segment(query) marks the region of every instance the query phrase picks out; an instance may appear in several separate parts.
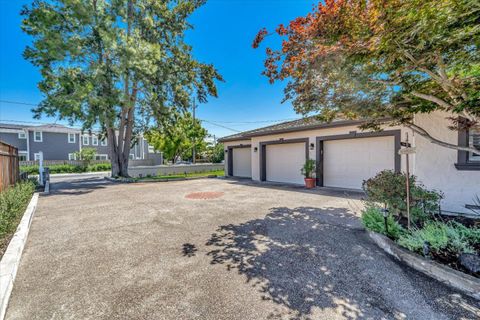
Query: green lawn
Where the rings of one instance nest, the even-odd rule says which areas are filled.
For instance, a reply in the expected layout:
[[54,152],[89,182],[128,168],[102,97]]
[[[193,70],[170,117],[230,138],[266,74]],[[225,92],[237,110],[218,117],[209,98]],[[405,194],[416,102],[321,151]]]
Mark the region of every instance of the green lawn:
[[154,176],[148,177],[138,178],[134,179],[137,181],[148,180],[166,180],[170,179],[191,178],[205,177],[212,176],[224,176],[224,170],[217,170],[213,171],[197,173],[178,174],[159,176]]

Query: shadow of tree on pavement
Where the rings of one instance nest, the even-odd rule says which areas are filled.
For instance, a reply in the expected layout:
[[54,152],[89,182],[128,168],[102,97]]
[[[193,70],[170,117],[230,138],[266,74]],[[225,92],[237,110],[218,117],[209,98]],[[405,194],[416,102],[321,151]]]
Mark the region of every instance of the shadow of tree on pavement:
[[[441,284],[426,288],[427,292],[420,292],[416,287],[415,282],[432,280],[400,265],[393,261],[371,243],[355,215],[346,209],[338,208],[325,208],[301,207],[293,209],[283,207],[271,208],[269,213],[265,218],[252,220],[238,225],[221,226],[212,236],[206,244],[212,248],[207,254],[211,257],[211,264],[224,264],[229,271],[236,271],[246,277],[248,282],[258,289],[262,294],[262,299],[273,301],[280,306],[289,309],[288,319],[312,319],[329,314],[337,318],[353,319],[366,318],[434,318],[438,308],[435,304],[435,299],[429,299],[429,290],[435,291],[435,295],[450,296],[452,292]],[[471,319],[476,312],[474,308],[458,307],[462,305],[456,303],[445,310],[441,308],[440,315],[451,312],[462,314]],[[284,311],[277,314],[271,314],[271,318],[281,318],[285,316]],[[470,304],[462,298],[462,304]],[[420,304],[422,308],[414,308]]]

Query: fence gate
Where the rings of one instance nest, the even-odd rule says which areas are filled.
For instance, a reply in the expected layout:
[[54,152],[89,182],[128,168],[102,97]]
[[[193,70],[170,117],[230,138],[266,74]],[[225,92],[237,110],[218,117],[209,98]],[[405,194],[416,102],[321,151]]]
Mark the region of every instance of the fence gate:
[[19,166],[18,149],[10,145],[0,142],[0,192],[9,186],[14,184],[20,179]]

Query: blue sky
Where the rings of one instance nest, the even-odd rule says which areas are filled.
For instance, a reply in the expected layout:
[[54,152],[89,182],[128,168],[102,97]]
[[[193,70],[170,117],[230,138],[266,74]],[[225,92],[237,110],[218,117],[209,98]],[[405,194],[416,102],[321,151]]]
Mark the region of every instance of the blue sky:
[[[193,46],[195,57],[202,62],[213,63],[219,70],[227,82],[219,84],[219,98],[213,98],[206,104],[200,105],[197,111],[198,118],[207,120],[229,128],[241,131],[272,124],[264,121],[297,118],[289,102],[281,104],[283,93],[283,84],[270,85],[267,79],[262,75],[265,45],[255,51],[251,46],[252,41],[259,29],[265,27],[272,31],[279,23],[287,23],[292,19],[300,15],[304,15],[310,11],[316,0],[209,0],[206,5],[200,8],[190,19],[195,28],[187,34],[187,42]],[[43,98],[35,85],[41,79],[38,70],[22,58],[22,52],[30,40],[20,29],[21,17],[19,13],[22,5],[31,2],[24,0],[0,0],[1,7],[0,18],[0,100],[15,101],[36,104]],[[0,102],[0,121],[12,120],[19,121],[32,121],[31,106],[11,104]],[[204,122],[204,126],[219,138],[236,132]],[[43,117],[40,122],[52,122],[56,119]],[[267,40],[266,44],[279,41],[272,38]]]

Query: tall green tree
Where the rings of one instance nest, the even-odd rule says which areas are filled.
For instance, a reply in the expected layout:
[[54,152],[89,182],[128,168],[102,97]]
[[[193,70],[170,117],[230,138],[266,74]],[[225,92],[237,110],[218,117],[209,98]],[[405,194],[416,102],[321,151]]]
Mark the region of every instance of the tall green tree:
[[187,19],[206,0],[35,0],[32,4],[23,8],[22,13],[24,17],[22,29],[33,38],[32,45],[26,48],[23,56],[41,70],[42,80],[38,86],[45,98],[34,112],[37,118],[43,114],[82,123],[85,131],[99,126],[108,139],[113,176],[128,176],[128,159],[135,131],[140,125],[153,121],[158,122],[174,111],[188,109],[193,94],[201,102],[206,102],[208,96],[217,96],[215,80],[223,80],[213,66],[196,61],[192,55],[192,48],[184,42],[184,34],[191,26]]
[[201,153],[206,150],[207,145],[205,139],[208,135],[207,130],[201,126],[201,121],[193,118],[191,113],[187,112],[184,114],[174,114],[168,119],[164,119],[157,128],[151,129],[146,135],[147,141],[157,150],[163,152],[164,158],[174,162],[180,158],[185,159],[192,159],[193,147],[195,146],[197,152]]
[[[326,0],[320,2],[309,15],[296,18],[287,25],[280,25],[274,32],[284,40],[280,49],[267,48],[264,74],[273,82],[286,80],[285,99],[292,100],[295,110],[304,115],[315,113],[322,119],[330,121],[338,117],[369,120],[364,127],[378,128],[382,125],[405,125],[433,143],[449,148],[473,152],[478,152],[477,148],[459,146],[437,138],[413,121],[416,114],[444,111],[451,114],[449,128],[457,131],[480,126],[480,2],[475,0]],[[257,47],[270,33],[263,28],[254,40],[253,46]]]

